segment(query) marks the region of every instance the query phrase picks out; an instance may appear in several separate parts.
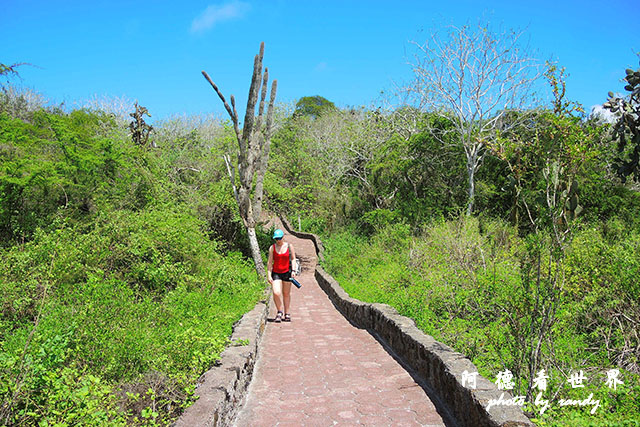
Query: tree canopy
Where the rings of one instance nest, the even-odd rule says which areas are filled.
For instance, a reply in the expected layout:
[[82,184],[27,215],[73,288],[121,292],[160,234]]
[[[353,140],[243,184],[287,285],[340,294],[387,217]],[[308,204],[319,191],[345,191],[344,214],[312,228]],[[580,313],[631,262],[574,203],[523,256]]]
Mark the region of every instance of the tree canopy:
[[328,111],[333,111],[337,109],[334,104],[334,103],[319,95],[307,96],[300,98],[295,107],[294,116],[309,116],[316,118]]

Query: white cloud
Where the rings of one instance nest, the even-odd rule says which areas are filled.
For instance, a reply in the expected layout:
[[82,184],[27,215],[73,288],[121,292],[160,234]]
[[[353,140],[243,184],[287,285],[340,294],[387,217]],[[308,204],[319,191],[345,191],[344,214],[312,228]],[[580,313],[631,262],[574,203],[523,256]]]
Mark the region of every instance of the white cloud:
[[200,33],[208,30],[218,23],[242,17],[250,10],[250,5],[245,2],[235,0],[230,2],[218,5],[210,5],[196,18],[192,21],[191,28],[191,33]]

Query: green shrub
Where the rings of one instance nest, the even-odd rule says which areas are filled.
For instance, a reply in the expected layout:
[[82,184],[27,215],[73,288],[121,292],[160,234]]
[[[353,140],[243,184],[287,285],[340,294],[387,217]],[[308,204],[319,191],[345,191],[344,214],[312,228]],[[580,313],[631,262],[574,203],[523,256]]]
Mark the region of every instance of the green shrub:
[[[105,213],[92,226],[59,228],[53,232],[37,231],[33,240],[23,246],[4,251],[0,268],[1,322],[9,327],[0,330],[1,355],[0,364],[0,400],[9,408],[11,422],[75,422],[104,424],[89,416],[95,407],[102,407],[104,411],[95,413],[115,425],[126,423],[169,422],[186,402],[197,378],[213,364],[227,343],[232,324],[260,298],[264,289],[251,264],[237,254],[220,255],[217,242],[210,241],[203,232],[206,225],[183,209],[160,205],[154,209]],[[154,382],[153,400],[143,392],[142,397],[115,398],[120,389],[132,393],[148,382],[150,372],[157,372],[164,380]],[[161,408],[161,399],[166,410],[147,411],[149,403]],[[82,397],[86,407],[73,403]],[[134,412],[122,412],[122,408],[135,408]]]
[[37,227],[48,227],[56,217],[74,218],[80,220],[95,213],[102,205],[110,204],[116,207],[142,208],[154,198],[157,192],[153,180],[135,158],[141,152],[134,147],[128,147],[123,142],[108,136],[115,131],[115,122],[105,114],[76,111],[69,114],[55,113],[39,110],[34,113],[30,122],[12,118],[5,114],[0,114],[0,156],[2,163],[0,170],[0,244],[7,246],[17,240],[30,239]]
[[399,215],[395,212],[385,209],[377,209],[366,213],[360,218],[359,223],[360,229],[367,235],[371,235],[377,231],[381,231],[386,227],[398,221]]

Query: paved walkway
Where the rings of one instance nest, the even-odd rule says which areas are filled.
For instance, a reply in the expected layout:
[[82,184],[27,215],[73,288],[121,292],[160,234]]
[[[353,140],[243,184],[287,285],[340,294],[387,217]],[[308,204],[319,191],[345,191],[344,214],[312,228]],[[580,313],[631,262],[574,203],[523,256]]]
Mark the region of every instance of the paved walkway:
[[275,316],[274,303],[260,347],[259,355],[247,399],[236,420],[235,426],[329,426],[333,425],[402,426],[445,426],[444,422],[425,392],[371,334],[350,324],[336,309],[314,279],[316,259],[313,242],[286,234],[285,239],[293,244],[298,256],[302,261],[301,289],[292,288],[292,322],[275,323],[271,321]]

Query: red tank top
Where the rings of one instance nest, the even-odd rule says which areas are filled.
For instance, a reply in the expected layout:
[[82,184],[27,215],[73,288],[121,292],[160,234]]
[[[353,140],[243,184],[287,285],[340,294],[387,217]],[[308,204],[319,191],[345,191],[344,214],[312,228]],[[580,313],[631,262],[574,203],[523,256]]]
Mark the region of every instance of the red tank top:
[[287,249],[285,253],[281,254],[277,253],[276,247],[277,246],[273,245],[273,264],[272,271],[276,273],[287,273],[290,269],[290,264],[289,245],[287,245]]

